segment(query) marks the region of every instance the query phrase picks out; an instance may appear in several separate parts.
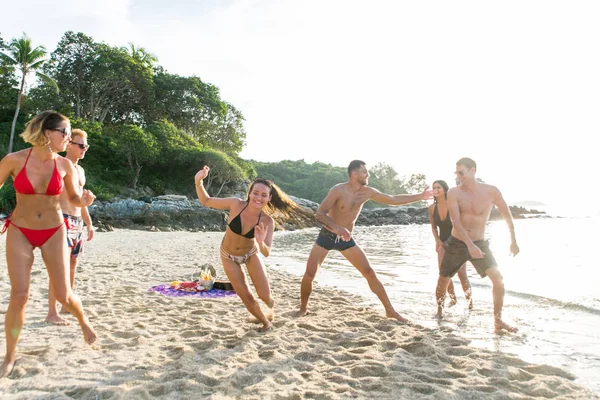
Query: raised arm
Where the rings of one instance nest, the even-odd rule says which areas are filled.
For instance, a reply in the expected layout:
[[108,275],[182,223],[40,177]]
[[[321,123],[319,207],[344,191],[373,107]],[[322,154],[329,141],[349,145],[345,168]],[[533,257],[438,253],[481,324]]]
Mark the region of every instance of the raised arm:
[[255,239],[261,253],[266,257],[270,256],[272,246],[274,227],[274,222],[272,218],[264,215],[264,221],[262,220],[254,229],[255,235]]
[[510,251],[513,256],[516,256],[520,250],[516,242],[516,239],[512,214],[500,191],[495,187],[493,187],[493,204],[497,207],[503,218],[507,224],[509,229],[511,240]]
[[333,232],[334,232],[339,236],[345,241],[350,240],[351,236],[350,232],[344,227],[338,224],[329,217],[328,213],[334,206],[340,196],[340,186],[334,186],[328,193],[324,200],[322,201],[317,210],[315,216],[318,221],[322,223]]
[[231,209],[235,204],[241,200],[234,198],[219,198],[211,197],[206,190],[203,185],[203,180],[208,174],[210,169],[208,166],[204,166],[195,176],[195,184],[197,196],[200,201],[204,206],[216,209],[225,210]]
[[433,198],[433,191],[428,189],[428,186],[422,193],[418,194],[405,194],[391,195],[383,193],[378,190],[374,188],[369,188],[371,191],[371,195],[370,199],[379,203],[388,205],[397,206],[407,204],[418,201],[423,200],[427,200]]

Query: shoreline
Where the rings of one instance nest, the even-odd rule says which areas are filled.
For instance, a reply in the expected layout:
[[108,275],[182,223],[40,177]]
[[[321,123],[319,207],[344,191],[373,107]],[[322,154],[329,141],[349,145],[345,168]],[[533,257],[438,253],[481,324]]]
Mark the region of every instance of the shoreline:
[[[358,295],[317,284],[311,298],[311,314],[303,318],[296,318],[299,296],[300,278],[271,268],[269,273],[276,304],[274,329],[264,334],[254,331],[258,326],[247,321],[249,315],[238,297],[219,299],[173,298],[147,292],[148,287],[178,279],[189,279],[205,264],[212,264],[223,277],[218,252],[222,232],[152,232],[129,230],[116,230],[110,233],[98,233],[94,241],[87,243],[76,278],[76,291],[82,298],[85,309],[99,336],[98,345],[91,348],[84,344],[74,318],[69,316],[70,327],[56,327],[43,323],[46,310],[47,278],[37,250],[32,276],[31,298],[26,311],[26,321],[19,345],[19,360],[11,377],[0,381],[0,392],[4,398],[28,398],[46,396],[143,398],[147,397],[232,399],[297,398],[507,398],[554,397],[578,399],[594,398],[595,394],[573,382],[574,375],[555,367],[528,363],[513,356],[472,347],[467,340],[451,334],[403,325],[387,319],[375,308],[356,306],[364,299]],[[5,260],[0,269],[0,309],[5,312],[9,295]],[[3,334],[0,349],[5,350]]]

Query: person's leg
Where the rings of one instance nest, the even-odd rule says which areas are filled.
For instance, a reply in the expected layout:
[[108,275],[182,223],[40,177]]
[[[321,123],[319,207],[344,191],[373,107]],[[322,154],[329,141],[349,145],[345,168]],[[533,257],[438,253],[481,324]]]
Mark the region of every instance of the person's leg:
[[312,283],[320,266],[325,259],[329,251],[319,245],[315,244],[312,249],[307,262],[306,270],[301,283],[301,302],[299,314],[301,316],[306,315],[308,311],[307,308],[309,298],[312,292]]
[[343,251],[342,254],[366,279],[372,292],[375,293],[382,303],[386,312],[386,317],[395,319],[401,322],[408,322],[408,320],[403,317],[394,309],[383,285],[377,276],[375,270],[371,267],[366,255],[358,245],[356,245]]
[[270,309],[266,316],[271,322],[274,317],[273,311],[274,301],[272,297],[267,273],[262,260],[257,254],[249,258],[246,262],[248,273],[252,281],[258,296]]
[[221,257],[224,269],[225,272],[236,293],[240,298],[250,313],[258,319],[263,325],[262,331],[266,331],[270,328],[271,324],[267,317],[263,313],[257,301],[256,301],[249,288],[241,266],[229,258]]
[[444,306],[445,296],[449,282],[451,281],[451,277],[439,275],[438,282],[436,288],[436,292],[437,310],[436,317],[441,319],[442,315]]
[[[453,283],[451,279],[448,281],[447,292],[451,300],[448,306],[451,307],[457,304],[457,299]],[[443,258],[444,253],[444,249],[440,248],[437,253],[438,253],[438,266],[440,266]]]
[[41,248],[41,253],[49,275],[50,282],[55,298],[59,302],[70,312],[76,317],[82,330],[86,343],[91,344],[96,341],[97,336],[84,313],[80,298],[70,289],[70,279],[68,270],[69,260],[69,249],[66,243],[65,228],[63,225]]
[[494,313],[494,323],[495,331],[499,332],[502,330],[506,330],[510,332],[517,332],[518,329],[507,324],[502,321],[502,312],[505,289],[504,287],[503,278],[497,267],[492,267],[485,271],[492,283],[493,287]]
[[466,300],[468,304],[468,308],[471,309],[473,308],[472,293],[470,282],[467,275],[466,263],[462,265],[462,266],[457,273],[463,290],[464,291]]
[[[48,313],[45,320],[47,322],[56,325],[69,325],[68,321],[60,316],[58,310],[58,302],[54,293],[52,287],[51,283],[49,281],[48,296]],[[73,289],[74,277],[74,268],[76,268],[77,263],[77,259],[73,257],[73,253],[74,247],[69,247],[70,260],[70,275],[71,289]],[[64,312],[67,310],[63,307],[60,312]]]
[[8,229],[6,243],[6,256],[8,272],[11,288],[8,308],[5,315],[6,354],[3,363],[0,367],[0,378],[6,377],[12,372],[16,359],[16,349],[19,337],[24,323],[25,309],[29,296],[30,279],[32,266],[34,260],[33,247],[18,229],[11,225]]

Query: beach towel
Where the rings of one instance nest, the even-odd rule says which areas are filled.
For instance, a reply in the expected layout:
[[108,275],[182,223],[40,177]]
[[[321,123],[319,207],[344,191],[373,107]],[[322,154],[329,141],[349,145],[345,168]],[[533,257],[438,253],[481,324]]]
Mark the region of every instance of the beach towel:
[[161,285],[153,286],[148,290],[151,292],[156,292],[162,294],[166,296],[175,297],[187,297],[210,298],[218,298],[234,296],[236,295],[236,291],[227,291],[218,289],[214,289],[201,291],[187,291],[179,290],[172,286],[168,284],[163,284]]

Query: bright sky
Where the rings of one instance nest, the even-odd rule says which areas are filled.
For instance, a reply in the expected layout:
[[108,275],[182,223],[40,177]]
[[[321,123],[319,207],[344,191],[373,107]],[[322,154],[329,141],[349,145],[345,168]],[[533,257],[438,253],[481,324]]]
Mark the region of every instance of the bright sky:
[[582,194],[586,198],[600,194],[596,171],[597,146],[590,144],[600,129],[600,23],[600,3],[596,1],[458,1],[244,0],[216,1],[112,0],[96,1],[55,0],[50,7],[46,1],[28,1],[29,12],[23,17],[22,3],[11,1],[1,6],[0,31],[6,41],[24,32],[52,52],[65,30],[82,31],[96,40],[119,46],[132,42],[158,56],[160,64],[173,73],[198,76],[220,88],[222,98],[232,103],[245,114],[248,144],[241,156],[262,161],[296,160],[319,161],[345,167],[355,157],[372,165],[380,161],[393,165],[400,174],[425,173],[430,181],[441,178],[453,183],[454,162],[465,155],[477,160],[479,177],[499,187],[508,201],[535,200],[550,203],[573,201]]

